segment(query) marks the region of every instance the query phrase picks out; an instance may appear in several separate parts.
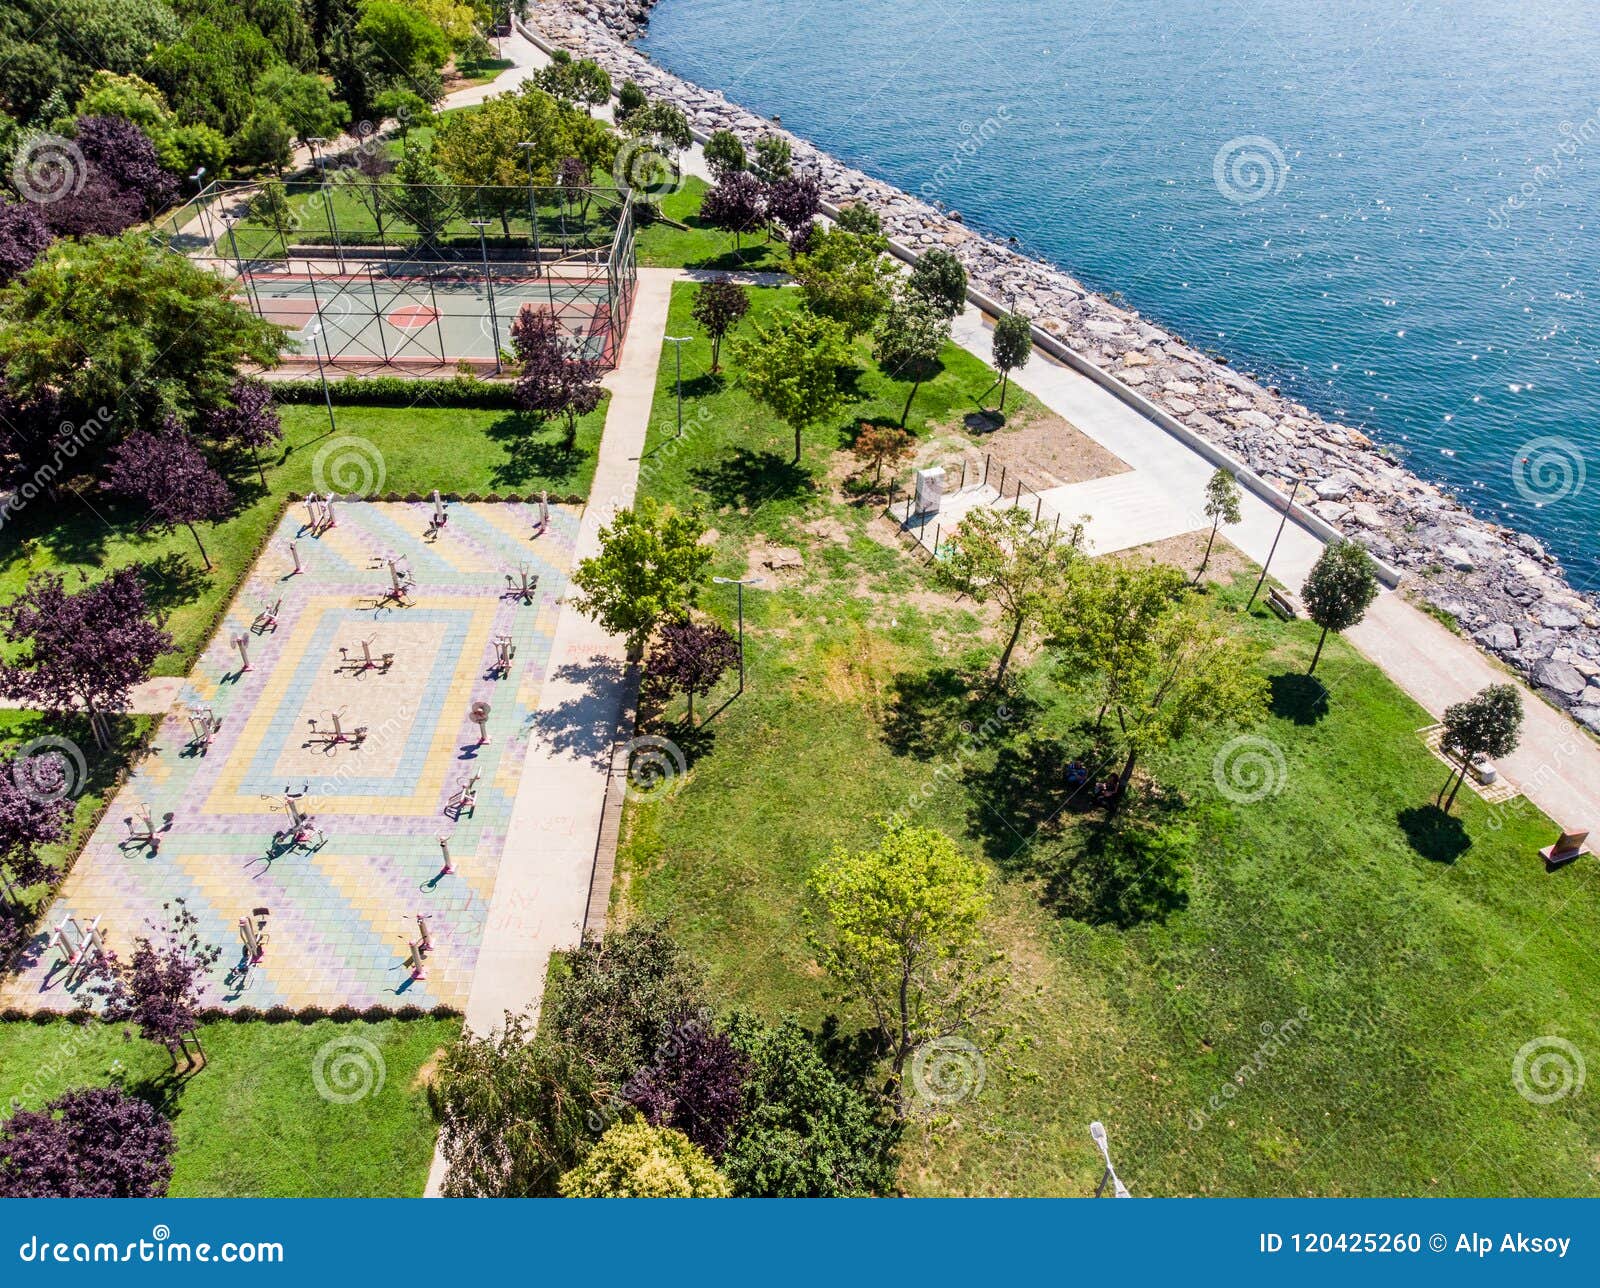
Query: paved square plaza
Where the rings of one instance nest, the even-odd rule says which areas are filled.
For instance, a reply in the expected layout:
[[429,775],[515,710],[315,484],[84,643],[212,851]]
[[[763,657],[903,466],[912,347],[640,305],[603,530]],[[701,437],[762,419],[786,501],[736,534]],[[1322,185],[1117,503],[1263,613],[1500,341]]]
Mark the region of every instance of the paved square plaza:
[[[431,534],[432,504],[338,503],[333,527],[317,537],[306,530],[307,508],[292,505],[187,682],[182,706],[165,719],[156,741],[93,835],[42,924],[99,917],[110,947],[123,950],[178,896],[200,919],[202,937],[225,948],[206,1001],[227,1006],[466,1005],[551,652],[580,519],[575,508],[552,506],[543,532],[535,504],[449,504],[444,528]],[[0,1005],[70,1009],[76,991],[61,967],[62,954],[41,936],[23,956],[24,971],[0,984]],[[240,979],[240,919],[267,908],[263,959]],[[209,709],[221,723],[208,749],[195,746],[189,711]],[[433,946],[418,980],[406,964],[424,914]],[[285,793],[310,821],[302,845],[273,840],[292,823]],[[403,604],[389,599],[391,558],[415,583]],[[132,839],[146,807],[155,824],[158,850]],[[508,676],[494,676],[497,637],[516,648]],[[508,593],[507,576],[538,580],[530,602]],[[343,733],[366,729],[360,744],[326,739],[335,712]],[[475,779],[475,807],[455,812],[450,800]],[[469,711],[480,700],[490,706],[483,745]],[[280,602],[276,630],[255,625],[258,614]],[[251,668],[242,671],[235,639],[244,635]],[[440,836],[447,837],[454,873],[444,874]],[[303,569],[293,573],[292,540]],[[361,666],[368,648],[379,666]]]

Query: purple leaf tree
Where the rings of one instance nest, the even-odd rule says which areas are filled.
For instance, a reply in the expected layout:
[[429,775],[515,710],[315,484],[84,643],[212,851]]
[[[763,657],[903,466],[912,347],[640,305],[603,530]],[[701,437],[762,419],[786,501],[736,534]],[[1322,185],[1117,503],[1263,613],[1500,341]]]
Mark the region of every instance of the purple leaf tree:
[[73,810],[69,796],[71,786],[70,773],[60,752],[46,752],[28,759],[0,761],[0,882],[14,901],[18,896],[12,882],[24,888],[45,881],[52,873],[37,854],[41,847],[60,841],[67,833]]
[[71,594],[58,574],[42,573],[31,579],[22,593],[0,609],[0,635],[11,646],[11,660],[0,663],[0,694],[60,716],[80,709],[88,714],[96,739],[103,749],[111,746],[107,713],[126,709],[131,687],[145,678],[158,655],[173,649],[172,637],[151,621],[143,584],[133,568],[124,568]]
[[8,282],[25,271],[51,242],[51,234],[37,207],[29,202],[8,203],[0,199],[0,285]]
[[146,217],[152,216],[171,204],[179,189],[178,180],[161,166],[153,144],[139,127],[125,118],[113,116],[79,117],[75,127],[75,142],[91,169],[90,183],[97,177],[106,183],[136,196]]
[[714,1158],[721,1158],[742,1113],[743,1091],[751,1071],[750,1060],[723,1035],[696,1019],[678,1027],[651,1062],[625,1083],[624,1095],[652,1125],[677,1128]]
[[783,228],[787,238],[792,244],[799,233],[809,229],[820,210],[820,187],[816,178],[809,175],[790,174],[769,184],[766,190],[766,209],[769,218]]
[[140,430],[132,432],[111,453],[105,487],[146,507],[152,520],[166,531],[185,525],[194,538],[208,572],[213,566],[194,524],[219,519],[230,511],[234,496],[221,476],[215,471],[192,439],[173,420],[169,420],[158,434]]
[[734,233],[736,254],[740,248],[741,235],[759,228],[766,217],[765,190],[760,181],[748,171],[736,171],[726,175],[703,197],[700,218],[711,227]]
[[726,630],[715,624],[699,624],[688,620],[665,623],[659,630],[649,658],[648,671],[652,688],[666,694],[681,692],[688,696],[688,724],[693,725],[693,700],[696,695],[705,696],[728,669],[739,661],[738,641]]
[[170,1121],[149,1104],[112,1086],[72,1090],[48,1103],[41,1111],[19,1110],[0,1124],[0,1198],[149,1198],[165,1196],[171,1179],[174,1136]]
[[105,423],[94,416],[77,425],[64,417],[59,398],[49,391],[27,402],[14,397],[4,378],[0,375],[0,484],[14,490],[8,509],[12,513],[38,496],[55,497],[65,479],[79,468],[78,459],[93,440],[105,430]]
[[204,943],[197,932],[198,919],[179,897],[162,908],[170,915],[166,927],[150,927],[161,937],[140,936],[127,963],[112,951],[95,960],[82,1000],[87,1008],[97,999],[102,1002],[104,1019],[137,1027],[142,1038],[166,1047],[176,1069],[181,1055],[188,1063],[190,1042],[203,1062],[205,1056],[198,1037],[199,1009],[207,977],[221,956],[221,947]]
[[525,305],[512,326],[512,343],[522,369],[515,386],[515,399],[523,409],[542,415],[559,414],[565,416],[565,445],[569,449],[575,444],[577,419],[598,407],[603,393],[601,384],[602,362],[573,351],[553,314]]
[[271,391],[264,381],[240,377],[231,388],[226,406],[201,413],[200,429],[211,440],[249,448],[263,487],[267,485],[259,454],[260,449],[271,446],[282,438],[281,421]]
[[142,201],[139,195],[112,182],[95,167],[86,167],[84,183],[78,191],[42,206],[40,210],[51,233],[57,237],[116,236],[140,221],[142,217]]

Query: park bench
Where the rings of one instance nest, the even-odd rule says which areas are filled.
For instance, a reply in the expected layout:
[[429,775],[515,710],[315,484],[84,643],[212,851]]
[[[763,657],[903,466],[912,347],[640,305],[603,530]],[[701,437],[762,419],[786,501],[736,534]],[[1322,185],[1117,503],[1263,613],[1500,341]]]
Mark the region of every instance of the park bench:
[[1300,616],[1301,610],[1297,601],[1285,591],[1275,586],[1269,589],[1266,599],[1268,607],[1283,620],[1291,620]]

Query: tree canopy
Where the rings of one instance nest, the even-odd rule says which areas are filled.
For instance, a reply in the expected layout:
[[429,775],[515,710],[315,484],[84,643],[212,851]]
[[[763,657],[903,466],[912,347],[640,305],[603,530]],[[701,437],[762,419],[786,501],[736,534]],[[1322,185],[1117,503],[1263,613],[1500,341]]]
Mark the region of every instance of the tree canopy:
[[1470,699],[1449,705],[1444,713],[1441,749],[1456,762],[1457,768],[1441,789],[1440,796],[1448,789],[1450,793],[1442,806],[1447,814],[1452,808],[1461,784],[1474,761],[1480,756],[1502,757],[1511,754],[1518,744],[1523,718],[1523,706],[1519,690],[1511,684],[1490,685]]
[[1340,540],[1325,547],[1303,585],[1301,595],[1311,620],[1323,629],[1307,673],[1314,673],[1329,631],[1342,632],[1359,623],[1378,591],[1375,565],[1365,548],[1353,541]]
[[68,1091],[37,1110],[19,1109],[0,1123],[0,1198],[152,1198],[165,1196],[171,1179],[174,1135],[170,1121],[150,1104],[115,1087],[89,1087]]
[[801,461],[803,430],[839,415],[847,403],[839,372],[852,361],[852,351],[846,333],[838,323],[805,310],[787,312],[770,326],[756,325],[754,333],[736,345],[735,357],[740,367],[739,379],[752,396],[794,431],[794,463]]
[[839,225],[813,235],[804,253],[794,258],[792,271],[807,307],[818,315],[839,322],[851,338],[870,331],[890,300],[895,271],[883,256],[887,242],[879,235],[854,233]]
[[731,1196],[730,1186],[703,1152],[680,1131],[638,1123],[617,1123],[608,1129],[579,1165],[561,1178],[560,1193],[567,1198],[714,1198]]
[[626,637],[631,653],[640,653],[659,621],[684,619],[699,597],[701,582],[713,552],[700,541],[705,527],[700,518],[644,497],[631,508],[621,510],[600,533],[600,553],[581,562],[571,577],[581,596],[573,602],[578,610],[597,618],[609,631]]

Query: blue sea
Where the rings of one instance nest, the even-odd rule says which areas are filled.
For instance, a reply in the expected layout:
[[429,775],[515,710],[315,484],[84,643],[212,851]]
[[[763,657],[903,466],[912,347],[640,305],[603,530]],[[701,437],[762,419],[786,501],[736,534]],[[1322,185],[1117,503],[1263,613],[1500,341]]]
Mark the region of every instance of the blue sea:
[[1487,516],[1534,533],[1550,544],[1580,588],[1600,587],[1600,320],[1600,8],[1594,0],[1033,0],[960,4],[945,0],[662,0],[640,45],[660,64],[770,117],[866,172],[960,212],[971,226],[1007,238],[1325,414],[1362,428]]

